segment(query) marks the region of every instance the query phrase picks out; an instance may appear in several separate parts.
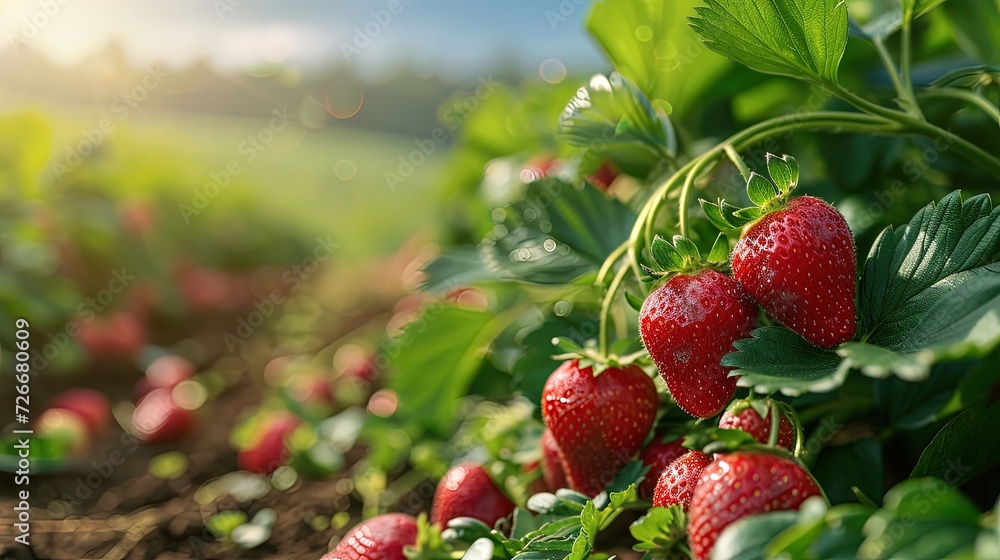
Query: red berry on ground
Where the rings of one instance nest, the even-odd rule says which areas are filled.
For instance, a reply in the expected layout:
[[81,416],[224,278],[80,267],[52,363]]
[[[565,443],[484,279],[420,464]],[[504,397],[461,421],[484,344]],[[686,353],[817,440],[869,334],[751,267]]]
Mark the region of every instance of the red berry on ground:
[[492,527],[500,519],[507,517],[513,512],[515,505],[494,482],[484,467],[474,463],[462,463],[450,469],[440,481],[434,496],[431,515],[431,521],[445,527],[450,520],[460,517],[473,517]]
[[349,530],[332,551],[323,556],[320,560],[407,560],[403,552],[404,547],[416,544],[418,530],[416,521],[413,517],[403,514],[384,514],[365,521]]
[[667,507],[679,504],[687,511],[695,488],[703,471],[712,461],[710,457],[698,450],[691,450],[673,461],[661,472],[653,494],[653,505],[657,507]]
[[768,214],[745,228],[732,253],[732,268],[734,276],[748,293],[772,316],[816,346],[830,348],[851,340],[856,332],[856,258],[853,236],[844,218],[835,208],[815,197],[803,196],[792,199],[783,209]]
[[185,358],[173,355],[166,355],[158,358],[149,364],[146,369],[145,376],[138,381],[133,390],[134,396],[138,399],[157,388],[172,388],[181,382],[190,378],[196,373],[196,366]]
[[71,411],[80,416],[86,425],[87,429],[91,435],[96,435],[107,428],[110,418],[110,403],[108,398],[103,394],[95,390],[86,388],[77,388],[65,391],[55,396],[47,403],[46,408],[53,409],[63,409]]
[[241,469],[262,474],[271,474],[280,467],[287,464],[290,454],[287,444],[287,439],[298,427],[301,423],[300,419],[290,412],[280,411],[271,415],[262,422],[258,430],[261,435],[246,449],[240,452],[238,456],[238,464]]
[[543,417],[557,445],[570,487],[589,496],[595,496],[606,488],[621,468],[628,463],[640,448],[654,421],[658,403],[655,385],[642,369],[634,365],[621,368],[609,367],[595,377],[592,366],[580,367],[580,360],[565,361],[549,378],[543,390],[542,407]]
[[687,448],[683,447],[683,438],[663,442],[663,437],[658,435],[641,451],[639,459],[650,468],[639,488],[639,495],[644,499],[650,499],[653,495],[661,473],[669,464],[689,451]]
[[765,453],[753,452],[735,452],[718,456],[703,472],[692,496],[689,511],[688,531],[691,550],[696,560],[707,560],[720,533],[730,524],[748,515],[773,511],[797,509],[807,497],[822,495],[813,477],[793,460]]
[[657,367],[676,403],[687,413],[700,418],[708,418],[717,414],[729,403],[736,391],[736,379],[728,376],[730,369],[720,364],[721,359],[733,350],[733,342],[748,337],[756,324],[757,307],[733,278],[710,269],[705,269],[693,274],[678,274],[652,293],[645,301],[639,315],[639,328],[642,341]]
[[193,429],[195,424],[195,416],[192,411],[182,408],[174,401],[171,389],[163,388],[158,388],[153,390],[138,402],[132,416],[132,434],[140,443],[148,445],[170,442],[186,437]]

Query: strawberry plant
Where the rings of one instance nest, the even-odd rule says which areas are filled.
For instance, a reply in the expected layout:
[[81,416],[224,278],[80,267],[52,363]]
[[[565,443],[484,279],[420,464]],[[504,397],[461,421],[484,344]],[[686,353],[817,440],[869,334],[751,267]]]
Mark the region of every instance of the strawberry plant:
[[[448,485],[444,494],[465,492],[448,467],[466,472],[470,458],[487,476],[462,500],[490,504],[498,490],[515,507],[490,525],[471,513],[424,527],[410,558],[604,558],[636,551],[650,558],[990,557],[1000,546],[996,523],[1000,458],[979,444],[1000,424],[995,396],[1000,320],[1000,213],[990,201],[1000,178],[996,13],[977,21],[974,1],[888,3],[823,0],[652,2],[608,0],[593,5],[586,26],[608,57],[612,71],[584,80],[575,93],[525,86],[484,103],[485,115],[467,122],[448,183],[456,204],[455,246],[425,267],[424,292],[435,300],[393,341],[388,387],[399,399],[398,411],[377,423],[382,431],[401,430],[415,443],[386,469],[409,463]],[[452,295],[474,289],[485,304],[475,308],[459,305]],[[391,446],[368,434],[373,454]]]

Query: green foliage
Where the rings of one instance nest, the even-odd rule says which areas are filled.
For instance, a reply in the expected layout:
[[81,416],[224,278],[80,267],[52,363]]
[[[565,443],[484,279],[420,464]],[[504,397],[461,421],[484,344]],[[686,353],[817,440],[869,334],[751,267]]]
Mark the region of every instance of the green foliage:
[[687,517],[680,504],[668,508],[664,507],[653,507],[642,517],[633,523],[629,529],[632,536],[638,542],[633,546],[634,550],[644,553],[643,560],[670,560],[690,557],[686,531]]
[[789,393],[812,391],[819,392],[833,388],[843,381],[843,372],[838,371],[841,360],[834,352],[815,347],[790,330],[778,327],[761,327],[751,333],[752,338],[744,339],[734,343],[736,350],[723,358],[722,364],[734,368],[731,374],[740,376],[739,383],[744,386],[751,386],[762,392],[772,392],[780,390]]
[[498,226],[500,233],[488,236],[480,246],[477,259],[468,248],[446,255],[429,264],[425,271],[428,276],[424,289],[441,290],[466,283],[498,279],[544,284],[564,284],[573,282],[586,273],[596,271],[608,255],[628,237],[635,215],[628,207],[589,186],[578,188],[566,182],[554,179],[545,179],[531,184],[524,198],[503,210],[503,217]]
[[939,479],[929,478],[908,480],[896,486],[886,494],[883,507],[872,515],[863,527],[862,532],[866,537],[858,552],[859,558],[952,557],[969,552],[980,530],[978,510],[962,494]]
[[816,82],[836,82],[838,66],[847,43],[848,19],[846,3],[838,0],[772,0],[756,3],[747,3],[736,0],[706,0],[706,6],[697,9],[697,16],[690,22],[709,48],[735,61],[762,72],[797,77],[805,77]]
[[483,358],[484,349],[504,326],[499,319],[486,312],[442,304],[426,309],[421,317],[406,327],[400,335],[386,346],[385,352],[391,359],[395,352],[399,356],[391,360],[392,376],[389,387],[401,397],[399,411],[400,418],[411,425],[421,427],[433,433],[444,434],[454,426],[459,398],[466,393],[472,378]]
[[768,514],[745,517],[729,525],[719,536],[713,549],[713,558],[722,558],[736,560],[761,560],[765,559],[764,548],[774,537],[794,524],[798,514],[793,511],[781,511]]
[[737,351],[724,358],[723,364],[737,368],[734,374],[744,376],[740,383],[768,391],[781,390],[791,392],[828,390],[842,382],[847,371],[854,368],[873,378],[893,374],[908,380],[926,380],[932,364],[981,357],[1000,344],[1000,263],[994,263],[1000,243],[1000,210],[994,210],[986,194],[963,200],[957,191],[919,211],[905,228],[887,228],[877,239],[863,268],[858,297],[859,321],[857,337],[864,342],[846,342],[834,352],[814,348],[793,333],[772,326],[755,330],[752,339],[736,342]]
[[669,102],[675,111],[688,112],[709,100],[727,93],[718,87],[719,79],[730,66],[726,59],[697,48],[697,37],[686,23],[686,17],[692,14],[699,0],[679,0],[668,2],[649,2],[645,0],[602,0],[594,3],[587,21],[587,28],[607,55],[617,71],[635,83],[651,98]]
[[581,87],[574,98],[570,100],[560,118],[560,133],[563,140],[576,149],[575,155],[585,162],[581,165],[589,171],[595,170],[604,158],[611,159],[624,173],[645,179],[653,172],[672,160],[676,147],[674,131],[666,114],[652,104],[634,83],[615,72],[606,77],[599,74],[592,77],[586,87]]
[[989,406],[979,405],[963,411],[943,428],[923,451],[910,477],[923,477],[932,476],[942,478],[952,485],[961,485],[1000,462],[1000,456],[992,445],[983,445],[995,437],[995,432],[1000,423],[1000,403]]

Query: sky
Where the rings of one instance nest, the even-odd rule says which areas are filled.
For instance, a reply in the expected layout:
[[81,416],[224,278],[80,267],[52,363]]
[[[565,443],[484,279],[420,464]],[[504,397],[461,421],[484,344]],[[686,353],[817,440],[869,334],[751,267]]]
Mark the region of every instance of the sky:
[[355,64],[359,73],[375,77],[389,71],[403,58],[425,73],[462,74],[482,65],[485,60],[512,60],[525,67],[537,67],[543,60],[554,59],[572,68],[592,68],[603,60],[582,26],[589,8],[589,0],[300,0],[296,1],[258,0],[5,0],[0,3],[0,49],[19,49],[25,46],[41,52],[56,63],[69,65],[104,47],[111,39],[121,42],[130,61],[139,66],[155,61],[181,66],[203,56],[222,69],[242,69],[276,63],[303,68],[334,64]]

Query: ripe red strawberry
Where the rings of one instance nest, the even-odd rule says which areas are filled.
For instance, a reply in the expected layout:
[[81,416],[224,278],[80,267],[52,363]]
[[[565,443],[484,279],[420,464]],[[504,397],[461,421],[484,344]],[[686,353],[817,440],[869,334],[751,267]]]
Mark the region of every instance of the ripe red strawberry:
[[792,199],[785,208],[767,215],[745,229],[733,252],[732,267],[737,280],[764,308],[768,313],[817,346],[829,348],[851,340],[855,333],[856,258],[853,237],[843,216],[834,208],[820,199],[805,196]]
[[731,258],[733,274],[747,292],[772,316],[816,346],[830,348],[852,339],[855,333],[856,257],[853,236],[843,216],[834,208],[820,199],[808,196],[790,198],[798,183],[799,168],[792,157],[767,155],[767,165],[772,181],[752,172],[747,187],[748,195],[756,206],[740,210],[721,201],[717,204],[701,202],[710,220],[722,229],[742,227],[742,232]]
[[650,499],[653,495],[660,475],[669,464],[686,453],[688,449],[682,446],[683,438],[664,441],[664,437],[658,434],[642,451],[639,458],[649,469],[643,481],[639,487],[639,494],[644,499]]
[[633,365],[622,368],[608,367],[595,376],[593,366],[581,367],[580,360],[565,361],[549,378],[543,390],[542,407],[543,417],[559,449],[559,453],[570,487],[584,494],[595,496],[606,488],[620,469],[635,455],[652,426],[658,405],[655,383],[638,367]]
[[550,429],[546,427],[541,438],[541,443],[543,458],[541,463],[544,482],[547,487],[551,492],[569,486],[562,461],[559,454],[559,448]]
[[[767,444],[771,431],[772,418],[771,414],[775,407],[771,405],[763,419],[751,402],[743,400],[735,402],[723,413],[719,423],[719,428],[730,429],[740,429],[754,437],[760,443]],[[782,414],[780,419],[777,445],[791,450],[795,441],[795,431],[792,424],[786,415]]]
[[712,461],[710,457],[698,450],[689,450],[688,452],[673,461],[661,471],[653,495],[653,505],[657,507],[667,507],[679,504],[687,511],[695,488],[703,471]]
[[418,532],[417,523],[413,517],[403,514],[384,514],[365,521],[349,530],[332,551],[323,556],[320,560],[407,560],[403,552],[404,547],[416,544]]
[[758,513],[781,510],[796,510],[807,497],[822,495],[813,477],[793,460],[766,453],[754,452],[734,452],[718,456],[703,472],[692,496],[689,511],[688,531],[691,550],[696,560],[707,560],[720,533],[731,523],[746,516]]
[[440,481],[435,493],[432,506],[431,521],[445,527],[450,520],[460,517],[471,517],[479,520],[492,527],[499,519],[509,516],[516,506],[497,486],[483,466],[470,462],[460,464],[450,469]]
[[736,379],[728,376],[730,369],[720,364],[721,359],[733,350],[733,342],[748,337],[756,324],[757,307],[732,278],[709,268],[690,274],[678,274],[652,293],[644,302],[639,315],[639,329],[642,340],[678,406],[690,415],[706,419],[717,414],[731,401],[736,389]]

